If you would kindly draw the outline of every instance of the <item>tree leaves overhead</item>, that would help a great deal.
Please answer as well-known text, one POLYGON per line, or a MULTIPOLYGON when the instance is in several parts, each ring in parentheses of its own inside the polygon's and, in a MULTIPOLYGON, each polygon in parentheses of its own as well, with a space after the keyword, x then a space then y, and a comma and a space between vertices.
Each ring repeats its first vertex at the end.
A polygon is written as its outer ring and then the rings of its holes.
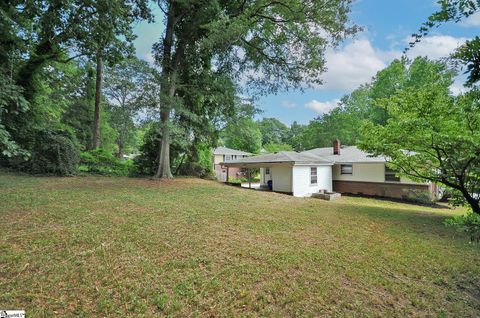
POLYGON ((322 84, 319 75, 325 70, 324 51, 329 46, 334 46, 346 37, 357 32, 360 28, 349 23, 348 17, 351 1, 347 0, 323 1, 301 1, 295 0, 273 1, 264 0, 250 1, 238 1, 222 1, 223 12, 216 19, 204 26, 209 29, 209 36, 202 41, 202 48, 214 49, 216 62, 219 68, 225 68, 248 87, 258 92, 264 93, 312 84, 322 84))
POLYGON ((357 26, 349 24, 348 15, 352 0, 317 0, 313 1, 285 0, 278 1, 264 0, 164 0, 159 2, 160 9, 165 13, 165 30, 161 40, 154 45, 155 59, 162 69, 161 84, 162 89, 161 96, 162 100, 161 119, 162 139, 159 166, 155 177, 172 178, 169 162, 169 123, 171 114, 177 112, 186 105, 185 92, 181 93, 181 87, 200 88, 190 74, 212 74, 225 78, 224 87, 247 88, 259 94, 263 94, 293 87, 301 88, 305 85, 321 82, 319 76, 325 69, 324 52, 328 46, 334 46, 341 40, 359 30, 357 26))

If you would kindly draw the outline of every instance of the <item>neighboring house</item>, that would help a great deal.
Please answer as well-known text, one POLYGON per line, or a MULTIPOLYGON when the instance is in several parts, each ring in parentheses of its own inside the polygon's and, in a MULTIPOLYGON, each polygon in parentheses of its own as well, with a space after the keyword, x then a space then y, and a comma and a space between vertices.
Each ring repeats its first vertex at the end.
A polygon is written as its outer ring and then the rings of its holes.
POLYGON ((222 163, 236 160, 240 160, 253 154, 246 152, 225 147, 218 147, 213 150, 213 169, 215 172, 216 176, 219 181, 226 182, 228 177, 233 177, 237 178, 242 177, 241 168, 232 168, 228 169, 228 176, 227 173, 227 168, 222 163))
POLYGON ((314 149, 302 152, 285 151, 272 154, 268 154, 245 158, 223 163, 228 169, 249 168, 260 168, 260 176, 261 186, 267 187, 271 180, 272 191, 288 193, 301 197, 310 196, 320 190, 324 190, 345 193, 407 199, 416 199, 427 196, 432 199, 437 196, 437 189, 435 185, 430 183, 417 183, 402 177, 397 177, 396 172, 386 166, 387 159, 383 157, 374 157, 354 146, 340 147, 340 141, 336 140, 332 147, 314 149))

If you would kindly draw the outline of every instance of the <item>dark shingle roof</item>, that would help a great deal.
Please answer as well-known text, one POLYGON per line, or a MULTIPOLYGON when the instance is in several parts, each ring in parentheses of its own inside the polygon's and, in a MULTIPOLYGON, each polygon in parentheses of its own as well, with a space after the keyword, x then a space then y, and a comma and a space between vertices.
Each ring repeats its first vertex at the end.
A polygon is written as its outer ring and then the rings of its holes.
POLYGON ((321 164, 350 163, 383 163, 388 160, 384 157, 375 157, 359 149, 355 146, 349 146, 345 147, 342 147, 339 155, 333 155, 333 147, 318 148, 302 152, 284 151, 276 153, 264 154, 259 155, 226 162, 227 166, 229 164, 237 165, 242 164, 281 163, 308 164, 321 164))
POLYGON ((225 147, 221 146, 222 147, 218 147, 213 150, 213 154, 218 155, 251 155, 251 153, 238 150, 225 147))
POLYGON ((355 146, 348 146, 340 148, 340 155, 333 155, 333 147, 318 148, 301 152, 304 154, 308 154, 320 157, 331 161, 335 163, 381 163, 386 162, 386 157, 376 157, 369 154, 361 150, 355 146))
POLYGON ((282 151, 282 152, 266 154, 243 158, 242 159, 225 162, 226 165, 231 164, 244 164, 267 163, 292 163, 315 164, 332 164, 332 162, 326 159, 313 155, 304 153, 300 153, 292 151, 282 151))

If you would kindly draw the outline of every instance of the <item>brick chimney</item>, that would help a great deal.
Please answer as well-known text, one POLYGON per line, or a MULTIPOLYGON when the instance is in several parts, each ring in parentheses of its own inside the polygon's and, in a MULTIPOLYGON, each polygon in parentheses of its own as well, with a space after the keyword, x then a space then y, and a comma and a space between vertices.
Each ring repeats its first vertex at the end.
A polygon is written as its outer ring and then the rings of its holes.
POLYGON ((337 139, 333 141, 333 154, 336 155, 340 155, 341 144, 339 139, 337 139))

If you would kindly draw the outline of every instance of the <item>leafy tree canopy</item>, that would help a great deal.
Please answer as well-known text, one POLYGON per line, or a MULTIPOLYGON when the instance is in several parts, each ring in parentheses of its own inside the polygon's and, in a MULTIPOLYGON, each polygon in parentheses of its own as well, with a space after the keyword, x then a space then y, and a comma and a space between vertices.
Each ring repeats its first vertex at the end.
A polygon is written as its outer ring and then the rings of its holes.
MULTIPOLYGON (((475 213, 480 213, 479 199, 480 185, 480 113, 479 92, 475 91, 456 97, 451 95, 449 91, 452 75, 444 64, 421 59, 417 66, 424 71, 429 71, 430 80, 418 85, 407 86, 398 90, 391 96, 377 101, 377 106, 385 109, 388 113, 389 118, 384 126, 368 120, 363 127, 359 146, 364 150, 377 155, 388 156, 392 166, 402 174, 416 181, 430 181, 445 185, 454 191, 456 198, 469 205, 475 213)), ((407 79, 415 78, 419 71, 412 65, 407 79)))

